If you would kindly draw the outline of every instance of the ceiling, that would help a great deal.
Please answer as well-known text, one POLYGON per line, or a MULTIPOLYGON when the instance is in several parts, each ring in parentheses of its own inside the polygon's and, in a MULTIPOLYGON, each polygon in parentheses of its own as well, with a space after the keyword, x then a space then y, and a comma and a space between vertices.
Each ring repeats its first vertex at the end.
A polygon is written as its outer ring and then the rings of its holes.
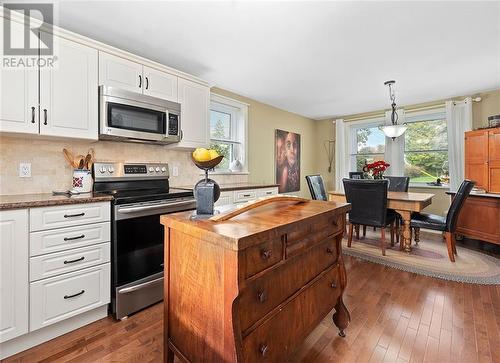
POLYGON ((321 118, 365 112, 388 108, 388 91, 382 82, 395 78, 397 103, 401 105, 424 102, 500 88, 500 2, 377 2, 234 2, 100 1, 61 1, 56 8, 59 14, 59 26, 140 55, 207 80, 210 84, 289 111, 313 118, 321 118))

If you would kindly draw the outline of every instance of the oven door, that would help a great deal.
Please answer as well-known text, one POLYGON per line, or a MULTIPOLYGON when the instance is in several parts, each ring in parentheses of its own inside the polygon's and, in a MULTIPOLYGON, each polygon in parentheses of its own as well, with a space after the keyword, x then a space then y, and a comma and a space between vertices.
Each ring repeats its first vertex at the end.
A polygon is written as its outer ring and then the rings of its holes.
POLYGON ((113 265, 113 282, 114 288, 112 292, 114 299, 113 311, 117 320, 163 299, 163 271, 164 229, 160 222, 161 215, 178 211, 194 209, 196 204, 193 198, 182 198, 174 201, 160 201, 149 203, 138 203, 127 205, 115 205, 114 210, 113 265))

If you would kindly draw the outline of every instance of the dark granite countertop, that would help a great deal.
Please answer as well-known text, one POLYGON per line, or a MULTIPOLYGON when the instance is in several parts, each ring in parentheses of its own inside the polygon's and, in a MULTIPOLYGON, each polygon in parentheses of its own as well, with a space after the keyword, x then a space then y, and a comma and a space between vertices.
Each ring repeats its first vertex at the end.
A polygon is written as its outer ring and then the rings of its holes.
MULTIPOLYGON (((500 198, 500 194, 488 193, 475 193, 473 190, 470 194, 471 197, 476 197, 495 198, 500 198)), ((447 194, 451 194, 452 195, 456 194, 456 191, 449 191, 445 193, 447 194)))
POLYGON ((0 195, 0 210, 15 209, 40 207, 49 206, 63 205, 85 203, 90 203, 107 201, 111 201, 113 198, 112 196, 96 193, 88 193, 70 196, 62 195, 54 195, 51 193, 42 193, 40 194, 31 194, 9 195, 0 195))
MULTIPOLYGON (((274 183, 265 184, 259 183, 250 183, 246 182, 248 183, 233 183, 219 184, 221 191, 231 191, 251 189, 258 189, 267 188, 278 187, 278 184, 274 183)), ((172 186, 172 187, 180 189, 191 190, 193 190, 194 186, 172 186)))

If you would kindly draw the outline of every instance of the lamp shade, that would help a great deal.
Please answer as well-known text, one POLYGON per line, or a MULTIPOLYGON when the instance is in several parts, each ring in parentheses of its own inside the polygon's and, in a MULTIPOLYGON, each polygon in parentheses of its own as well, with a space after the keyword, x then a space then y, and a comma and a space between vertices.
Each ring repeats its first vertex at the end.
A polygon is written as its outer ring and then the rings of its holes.
POLYGON ((400 136, 407 130, 407 126, 403 124, 396 124, 392 125, 382 126, 381 129, 387 138, 388 136, 394 140, 394 139, 400 136))

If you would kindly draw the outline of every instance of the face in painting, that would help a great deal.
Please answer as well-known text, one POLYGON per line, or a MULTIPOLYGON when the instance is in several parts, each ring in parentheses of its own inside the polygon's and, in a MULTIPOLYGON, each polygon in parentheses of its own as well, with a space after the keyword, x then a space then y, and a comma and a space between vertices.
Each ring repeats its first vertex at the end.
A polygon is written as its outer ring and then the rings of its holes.
POLYGON ((286 138, 285 141, 285 145, 286 155, 287 161, 290 166, 295 165, 295 164, 297 160, 297 151, 298 147, 297 143, 296 134, 292 133, 288 133, 286 138))

